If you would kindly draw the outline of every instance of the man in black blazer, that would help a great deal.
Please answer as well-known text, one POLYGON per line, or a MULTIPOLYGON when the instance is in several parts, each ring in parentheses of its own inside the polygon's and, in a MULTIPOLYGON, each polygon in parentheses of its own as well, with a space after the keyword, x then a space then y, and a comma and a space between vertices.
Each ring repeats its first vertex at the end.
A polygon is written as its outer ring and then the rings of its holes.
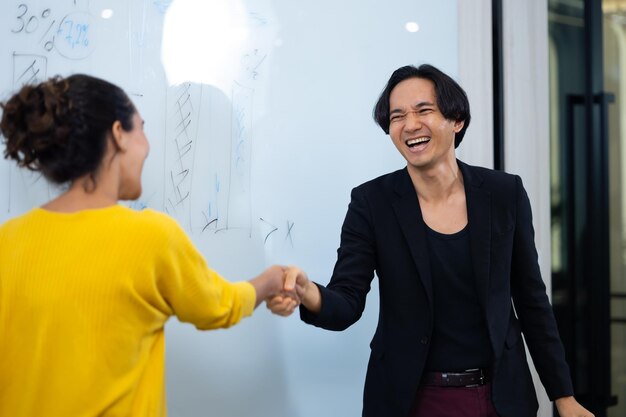
MULTIPOLYGON (((304 272, 294 267, 287 271, 284 290, 296 292, 301 301, 301 320, 329 330, 344 330, 360 318, 375 271, 379 278, 380 310, 377 329, 371 343, 371 352, 364 389, 363 417, 462 417, 535 417, 538 406, 522 340, 522 332, 548 396, 555 401, 561 417, 593 416, 576 402, 563 349, 537 261, 529 199, 518 176, 465 164, 455 158, 455 149, 462 140, 470 121, 469 101, 461 87, 448 76, 430 65, 401 67, 392 74, 374 109, 375 119, 407 161, 407 167, 355 187, 343 226, 338 258, 330 283, 325 287, 309 280, 304 272)), ((288 314, 293 305, 287 296, 277 296, 267 306, 278 314, 288 314)))

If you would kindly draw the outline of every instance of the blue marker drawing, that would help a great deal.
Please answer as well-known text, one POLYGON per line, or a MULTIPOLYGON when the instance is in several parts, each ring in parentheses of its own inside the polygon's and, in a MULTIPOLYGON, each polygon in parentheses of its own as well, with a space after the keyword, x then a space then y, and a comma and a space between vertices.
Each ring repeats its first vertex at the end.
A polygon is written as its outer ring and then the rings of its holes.
POLYGON ((54 39, 54 46, 61 55, 69 59, 80 60, 89 56, 94 51, 94 45, 91 41, 91 25, 92 17, 88 13, 82 12, 75 12, 67 15, 61 20, 54 39))

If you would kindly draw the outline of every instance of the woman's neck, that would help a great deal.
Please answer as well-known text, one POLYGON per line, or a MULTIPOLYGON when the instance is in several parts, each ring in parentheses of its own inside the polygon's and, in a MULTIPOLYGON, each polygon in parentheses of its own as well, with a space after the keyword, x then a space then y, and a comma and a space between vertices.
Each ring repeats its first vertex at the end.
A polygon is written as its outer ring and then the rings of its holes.
POLYGON ((61 212, 73 212, 88 209, 103 208, 117 204, 118 200, 118 195, 115 188, 100 178, 95 181, 87 176, 75 180, 67 191, 42 206, 46 210, 61 212))

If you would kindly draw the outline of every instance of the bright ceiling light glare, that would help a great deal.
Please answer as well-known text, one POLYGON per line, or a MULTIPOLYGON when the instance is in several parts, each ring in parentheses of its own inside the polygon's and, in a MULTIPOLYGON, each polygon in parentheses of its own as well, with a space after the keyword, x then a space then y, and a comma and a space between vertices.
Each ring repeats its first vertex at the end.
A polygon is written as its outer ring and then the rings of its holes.
POLYGON ((113 15, 113 10, 111 9, 103 9, 101 13, 101 17, 104 19, 110 19, 113 15))
POLYGON ((249 15, 241 0, 175 0, 168 9, 164 19, 161 57, 169 84, 174 85, 184 82, 202 83, 215 86, 226 92, 230 92, 233 79, 238 76, 243 64, 243 57, 252 50, 248 45, 249 33, 249 15))
POLYGON ((419 31, 419 25, 415 22, 409 22, 405 24, 405 29, 409 32, 414 33, 419 31))

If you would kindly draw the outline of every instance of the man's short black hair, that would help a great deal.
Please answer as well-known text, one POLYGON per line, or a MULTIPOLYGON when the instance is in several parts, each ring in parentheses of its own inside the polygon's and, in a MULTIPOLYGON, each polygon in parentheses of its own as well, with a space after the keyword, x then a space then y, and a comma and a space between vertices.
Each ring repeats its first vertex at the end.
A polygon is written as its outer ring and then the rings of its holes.
POLYGON ((389 102, 391 91, 401 82, 410 78, 418 78, 427 79, 433 82, 434 86, 437 105, 442 114, 446 119, 454 121, 463 121, 464 125, 460 131, 455 135, 455 148, 459 146, 469 125, 471 119, 469 102, 465 91, 452 78, 433 66, 428 64, 423 64, 417 67, 411 65, 401 67, 394 71, 379 98, 374 108, 373 116, 378 125, 382 128, 385 133, 389 135, 389 113, 390 111, 389 102))

